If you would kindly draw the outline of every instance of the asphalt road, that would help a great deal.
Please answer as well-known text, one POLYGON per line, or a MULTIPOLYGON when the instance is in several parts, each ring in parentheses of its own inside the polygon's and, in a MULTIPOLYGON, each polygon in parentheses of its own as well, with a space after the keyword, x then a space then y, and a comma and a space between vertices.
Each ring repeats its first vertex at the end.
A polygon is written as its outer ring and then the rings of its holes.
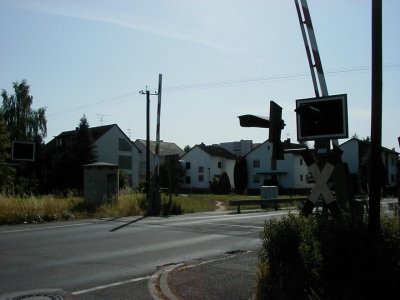
POLYGON ((269 218, 282 216, 288 212, 280 211, 276 212, 262 212, 242 214, 220 213, 191 214, 166 218, 157 217, 145 218, 127 218, 100 220, 84 220, 46 224, 7 226, 0 226, 0 299, 32 294, 38 291, 54 291, 66 298, 83 299, 91 299, 107 298, 109 294, 119 298, 152 299, 148 294, 147 283, 150 277, 159 267, 177 263, 200 260, 204 261, 223 256, 238 250, 256 252, 260 247, 259 234, 262 230, 264 221, 269 218), (128 292, 126 286, 130 287, 128 292))

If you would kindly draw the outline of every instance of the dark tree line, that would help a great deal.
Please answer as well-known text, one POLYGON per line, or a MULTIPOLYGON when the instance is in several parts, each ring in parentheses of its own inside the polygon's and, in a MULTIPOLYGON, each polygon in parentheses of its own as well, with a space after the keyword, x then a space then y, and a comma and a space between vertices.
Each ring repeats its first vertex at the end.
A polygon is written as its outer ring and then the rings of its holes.
POLYGON ((30 87, 25 79, 21 82, 13 82, 13 94, 9 94, 5 89, 1 91, 2 104, 0 108, 0 193, 11 193, 26 194, 47 192, 51 189, 66 188, 79 190, 83 188, 83 164, 95 162, 96 156, 93 142, 89 133, 89 125, 85 116, 81 119, 75 135, 75 141, 69 152, 53 165, 46 148, 43 140, 47 134, 46 108, 32 109, 33 97, 30 93, 30 87), (11 160, 12 145, 13 141, 30 142, 35 144, 35 154, 34 161, 11 160))

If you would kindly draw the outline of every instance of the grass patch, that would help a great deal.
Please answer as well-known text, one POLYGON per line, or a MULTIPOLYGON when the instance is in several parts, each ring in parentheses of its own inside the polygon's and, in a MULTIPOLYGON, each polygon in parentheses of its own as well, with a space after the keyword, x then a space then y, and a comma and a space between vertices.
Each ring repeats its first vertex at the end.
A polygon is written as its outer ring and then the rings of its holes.
POLYGON ((38 223, 74 219, 73 208, 83 201, 82 199, 77 197, 59 198, 50 195, 39 197, 32 196, 28 197, 21 197, 0 195, 0 224, 38 223))
MULTIPOLYGON (((64 197, 60 197, 52 195, 23 197, 0 195, 0 225, 5 224, 38 223, 56 221, 62 221, 74 219, 111 217, 120 217, 138 215, 144 215, 146 211, 146 198, 145 194, 135 192, 128 189, 120 191, 119 197, 115 201, 98 206, 91 206, 84 202, 84 199, 73 194, 72 193, 64 197)), ((222 203, 228 210, 235 210, 237 207, 228 207, 229 200, 240 199, 259 199, 259 196, 236 195, 236 194, 225 195, 205 194, 189 194, 185 195, 172 196, 172 203, 169 213, 161 212, 165 214, 194 213, 201 212, 214 211, 216 208, 217 201, 222 203)), ((169 199, 169 195, 161 194, 162 207, 167 207, 169 199)), ((245 206, 241 209, 254 208, 254 206, 245 206)))

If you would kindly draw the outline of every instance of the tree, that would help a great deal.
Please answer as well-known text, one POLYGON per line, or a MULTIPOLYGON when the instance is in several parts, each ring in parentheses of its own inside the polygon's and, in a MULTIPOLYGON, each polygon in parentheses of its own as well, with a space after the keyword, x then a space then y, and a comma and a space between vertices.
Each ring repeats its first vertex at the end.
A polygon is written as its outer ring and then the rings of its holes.
POLYGON ((33 101, 33 96, 30 95, 30 87, 25 79, 20 82, 13 82, 14 95, 8 95, 6 90, 3 89, 1 94, 3 101, 3 103, 0 111, 9 134, 9 138, 12 140, 29 141, 33 141, 36 136, 46 137, 47 131, 47 121, 45 115, 46 108, 40 108, 36 110, 31 108, 33 101))
POLYGON ((245 157, 240 157, 236 159, 236 160, 234 168, 234 178, 235 192, 238 194, 243 194, 246 188, 248 183, 247 162, 245 157))
POLYGON ((224 172, 218 177, 213 177, 213 180, 209 182, 211 192, 215 193, 216 194, 227 194, 231 193, 231 185, 229 177, 226 172, 224 172))
POLYGON ((13 184, 15 173, 15 169, 12 168, 8 163, 10 156, 10 142, 7 130, 2 118, 0 114, 0 194, 11 190, 13 184))
POLYGON ((78 190, 83 190, 83 185, 84 165, 93 163, 97 160, 96 147, 90 134, 89 129, 89 124, 85 115, 84 114, 80 121, 79 126, 77 127, 72 148, 70 160, 72 160, 70 165, 71 167, 71 175, 70 179, 72 184, 71 188, 74 188, 78 190))
POLYGON ((46 108, 40 108, 36 110, 32 109, 33 98, 30 94, 30 87, 25 80, 13 83, 14 95, 8 95, 7 90, 2 90, 1 94, 2 100, 2 105, 0 109, 0 115, 2 118, 8 134, 9 142, 8 146, 11 152, 11 141, 35 142, 35 162, 19 162, 16 168, 16 180, 15 182, 16 192, 23 194, 30 192, 36 192, 39 190, 41 183, 44 184, 41 180, 44 176, 45 164, 43 148, 43 139, 47 133, 47 123, 45 115, 46 108))
POLYGON ((187 153, 191 150, 191 147, 188 145, 187 144, 184 148, 184 152, 187 153))

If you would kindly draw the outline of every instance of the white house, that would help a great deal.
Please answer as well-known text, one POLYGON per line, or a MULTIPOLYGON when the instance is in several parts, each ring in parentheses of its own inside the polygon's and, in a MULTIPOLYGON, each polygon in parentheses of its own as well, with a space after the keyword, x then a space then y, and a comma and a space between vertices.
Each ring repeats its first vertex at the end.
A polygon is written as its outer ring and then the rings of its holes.
MULTIPOLYGON (((169 142, 160 141, 159 149, 160 161, 160 165, 164 163, 166 156, 172 155, 176 155, 179 157, 184 154, 184 151, 178 146, 175 143, 169 142)), ((141 139, 137 139, 135 142, 136 147, 140 150, 140 157, 139 162, 140 160, 139 174, 140 178, 145 178, 146 174, 146 151, 147 149, 146 144, 146 140, 141 139)), ((155 156, 156 142, 154 141, 150 141, 150 172, 153 173, 155 160, 155 156)))
MULTIPOLYGON (((97 161, 106 163, 119 165, 120 169, 124 171, 128 176, 132 187, 137 187, 139 182, 139 155, 140 151, 121 129, 115 124, 89 128, 89 132, 94 141, 96 147, 97 161)), ((54 157, 62 155, 63 152, 68 152, 73 143, 76 131, 76 130, 63 132, 52 140, 46 145, 47 152, 54 157)))
POLYGON ((276 185, 288 189, 307 189, 313 186, 308 182, 309 174, 308 168, 305 163, 299 151, 302 149, 300 145, 291 144, 289 140, 284 143, 285 150, 284 155, 284 160, 276 160, 276 166, 272 165, 271 157, 272 155, 272 144, 268 141, 261 144, 246 155, 248 176, 248 190, 257 190, 264 185, 276 185))
MULTIPOLYGON (((370 143, 366 141, 362 141, 354 138, 352 138, 340 145, 340 147, 343 152, 342 156, 342 160, 348 164, 350 173, 357 174, 359 171, 363 161, 368 157, 370 147, 370 143)), ((386 186, 388 187, 392 187, 396 186, 397 175, 397 163, 399 155, 396 151, 392 150, 382 147, 381 153, 382 161, 384 165, 386 174, 387 181, 386 186)))
POLYGON ((180 158, 183 162, 185 170, 185 178, 182 187, 188 189, 200 189, 204 190, 209 188, 209 182, 213 180, 214 177, 219 177, 222 173, 226 172, 230 180, 232 188, 234 187, 234 182, 233 173, 235 162, 235 155, 220 146, 212 145, 213 146, 208 146, 201 144, 193 147, 185 154, 180 158))

